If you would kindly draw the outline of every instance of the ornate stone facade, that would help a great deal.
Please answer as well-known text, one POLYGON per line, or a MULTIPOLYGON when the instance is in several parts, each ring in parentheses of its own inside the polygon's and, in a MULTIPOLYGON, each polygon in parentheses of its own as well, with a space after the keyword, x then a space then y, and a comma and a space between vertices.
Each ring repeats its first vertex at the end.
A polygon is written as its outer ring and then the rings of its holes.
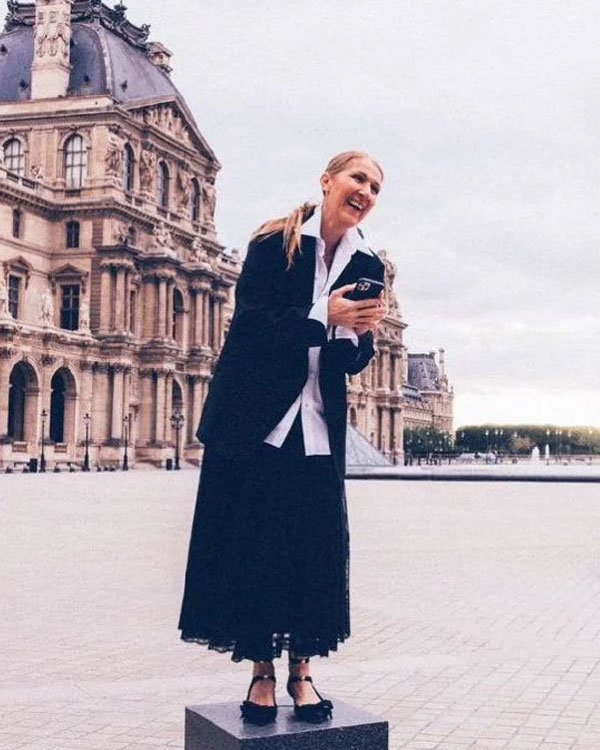
POLYGON ((123 20, 119 27, 111 10, 94 2, 37 0, 34 7, 11 3, 8 32, 0 41, 12 55, 28 33, 35 41, 30 78, 19 72, 27 82, 26 96, 17 100, 0 84, 0 307, 0 463, 10 465, 39 455, 43 429, 47 464, 83 461, 87 430, 91 465, 121 462, 127 442, 130 464, 143 460, 158 463, 173 455, 172 415, 177 412, 186 417, 180 434, 182 458, 195 463, 202 452, 194 434, 212 373, 232 311, 232 290, 241 268, 236 254, 227 253, 217 239, 214 221, 214 182, 220 165, 165 71, 165 55, 156 56, 156 46, 144 47, 142 32, 123 20), (85 82, 89 23, 109 51, 117 47, 129 56, 129 69, 116 72, 115 91, 93 90, 94 82, 85 82), (58 75, 65 65, 63 37, 72 31, 79 43, 78 56, 67 65, 67 77, 58 75), (141 90, 134 77, 142 69, 147 81, 153 74, 162 90, 141 90))
MULTIPOLYGON (((180 413, 184 418, 180 439, 182 459, 198 463, 202 450, 194 434, 233 307, 233 289, 241 268, 237 251, 227 252, 218 241, 214 221, 218 161, 198 129, 184 101, 169 80, 170 54, 162 44, 147 41, 148 26, 135 27, 125 17, 122 3, 112 9, 97 0, 40 0, 22 5, 11 0, 0 59, 0 467, 22 463, 44 451, 48 465, 83 462, 87 446, 91 465, 120 464, 127 448, 130 466, 139 460, 159 464, 172 457, 175 440, 171 417, 180 413), (97 45, 108 52, 105 71, 96 62, 97 45)), ((349 382, 349 419, 377 448, 397 462, 402 460, 402 432, 405 424, 435 424, 451 430, 452 396, 445 379, 412 382, 409 356, 403 343, 404 324, 393 288, 395 267, 381 251, 387 270, 387 316, 378 330, 376 356, 368 369, 349 382)))

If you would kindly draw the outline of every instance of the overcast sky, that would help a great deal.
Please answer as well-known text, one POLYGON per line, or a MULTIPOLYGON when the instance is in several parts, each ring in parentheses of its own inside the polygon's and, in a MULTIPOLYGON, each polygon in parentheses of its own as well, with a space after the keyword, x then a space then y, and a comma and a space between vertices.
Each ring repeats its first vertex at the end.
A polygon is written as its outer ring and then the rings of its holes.
POLYGON ((446 348, 447 370, 456 392, 455 425, 488 421, 553 421, 566 424, 600 424, 600 8, 595 1, 509 0, 307 0, 292 2, 288 0, 128 0, 130 20, 152 24, 151 39, 162 41, 173 51, 174 78, 223 167, 218 179, 217 226, 222 243, 243 249, 252 230, 265 219, 282 214, 305 200, 319 198, 318 177, 331 154, 355 147, 375 154, 387 174, 378 205, 363 227, 374 249, 386 248, 397 266, 396 290, 407 327, 405 341, 412 352, 446 348))

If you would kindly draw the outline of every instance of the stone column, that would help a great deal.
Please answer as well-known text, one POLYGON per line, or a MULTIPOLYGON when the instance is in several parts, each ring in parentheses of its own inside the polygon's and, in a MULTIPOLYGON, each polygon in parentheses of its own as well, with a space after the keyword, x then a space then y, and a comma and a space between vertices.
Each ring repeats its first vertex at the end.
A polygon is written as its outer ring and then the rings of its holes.
POLYGON ((115 299, 115 323, 114 327, 116 331, 123 332, 125 329, 125 277, 126 271, 124 267, 117 267, 116 272, 115 299))
POLYGON ((209 346, 209 324, 210 316, 209 312, 210 302, 210 294, 208 289, 203 292, 203 304, 202 327, 202 346, 207 347, 209 346))
POLYGON ((172 406, 173 406, 173 372, 168 372, 166 376, 165 389, 165 399, 164 422, 164 433, 166 442, 170 443, 174 442, 170 420, 173 412, 172 406))
POLYGON ((109 438, 108 429, 108 364, 96 362, 93 367, 93 383, 90 430, 90 441, 97 444, 102 442, 109 438))
POLYGON ((124 315, 124 330, 130 333, 131 327, 131 321, 130 298, 132 288, 131 277, 131 272, 127 269, 125 276, 124 305, 125 314, 124 315))
POLYGON ((4 347, 0 349, 0 436, 7 435, 8 425, 9 384, 11 368, 11 361, 13 354, 12 348, 4 347))
POLYGON ((87 413, 92 417, 93 396, 93 364, 89 361, 84 361, 80 363, 81 375, 81 382, 79 408, 79 412, 77 420, 78 428, 78 433, 80 437, 79 442, 82 442, 85 436, 85 424, 83 420, 84 415, 87 413))
POLYGON ((117 364, 112 366, 113 372, 112 411, 111 414, 111 439, 120 441, 122 437, 123 425, 123 406, 124 384, 124 365, 117 364))
POLYGON ((154 438, 157 443, 164 442, 164 421, 165 413, 166 373, 162 370, 156 370, 156 384, 155 411, 154 438))
POLYGON ((203 291, 197 288, 194 291, 194 325, 192 341, 194 347, 200 347, 202 344, 202 332, 203 310, 203 291))
POLYGON ((158 277, 158 293, 157 326, 156 334, 160 338, 165 338, 166 334, 167 316, 167 279, 163 277, 158 277))
POLYGON ((167 283, 166 322, 166 335, 170 340, 173 336, 173 322, 174 300, 174 294, 175 284, 173 280, 169 279, 167 283))
POLYGON ((143 298, 141 307, 142 313, 142 319, 138 325, 138 329, 141 330, 142 337, 149 339, 154 338, 157 334, 158 319, 157 288, 156 280, 154 276, 149 276, 144 279, 143 287, 143 298))
POLYGON ((154 422, 154 409, 153 378, 153 374, 152 370, 140 370, 139 375, 139 382, 140 400, 138 412, 139 417, 138 436, 140 443, 145 445, 152 442, 154 422))
POLYGON ((111 267, 104 264, 101 268, 101 299, 100 322, 99 335, 105 335, 110 334, 113 303, 112 302, 112 274, 111 267))
POLYGON ((192 401, 190 433, 191 437, 191 442, 195 442, 195 434, 199 426, 203 403, 203 392, 204 388, 203 377, 198 375, 194 375, 192 381, 192 388, 193 390, 192 401))

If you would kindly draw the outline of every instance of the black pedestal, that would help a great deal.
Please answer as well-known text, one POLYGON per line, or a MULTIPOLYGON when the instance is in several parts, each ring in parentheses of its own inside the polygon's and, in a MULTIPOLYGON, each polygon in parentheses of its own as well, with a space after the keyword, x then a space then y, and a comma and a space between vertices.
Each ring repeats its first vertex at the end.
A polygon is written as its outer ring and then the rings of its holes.
POLYGON ((373 715, 332 698, 334 705, 332 720, 316 725, 296 721, 291 706, 280 706, 276 722, 265 727, 258 727, 242 722, 238 703, 187 706, 185 716, 185 750, 388 750, 388 723, 373 715))

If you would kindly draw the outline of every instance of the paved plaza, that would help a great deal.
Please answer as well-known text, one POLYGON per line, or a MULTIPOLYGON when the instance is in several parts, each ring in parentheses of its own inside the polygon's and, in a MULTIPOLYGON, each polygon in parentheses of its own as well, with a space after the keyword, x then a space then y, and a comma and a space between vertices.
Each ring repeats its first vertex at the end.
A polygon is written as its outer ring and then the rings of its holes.
MULTIPOLYGON (((463 482, 348 481, 352 544, 353 637, 330 660, 314 660, 317 685, 327 694, 379 714, 390 722, 393 750, 535 750, 600 749, 600 489, 597 485, 463 482)), ((177 623, 198 472, 188 470, 177 473, 143 471, 121 474, 0 476, 0 523, 2 530, 0 649, 0 750, 148 750, 152 748, 183 748, 184 705, 242 699, 248 684, 249 667, 178 639, 177 623)), ((289 702, 280 683, 279 701, 289 702)))

